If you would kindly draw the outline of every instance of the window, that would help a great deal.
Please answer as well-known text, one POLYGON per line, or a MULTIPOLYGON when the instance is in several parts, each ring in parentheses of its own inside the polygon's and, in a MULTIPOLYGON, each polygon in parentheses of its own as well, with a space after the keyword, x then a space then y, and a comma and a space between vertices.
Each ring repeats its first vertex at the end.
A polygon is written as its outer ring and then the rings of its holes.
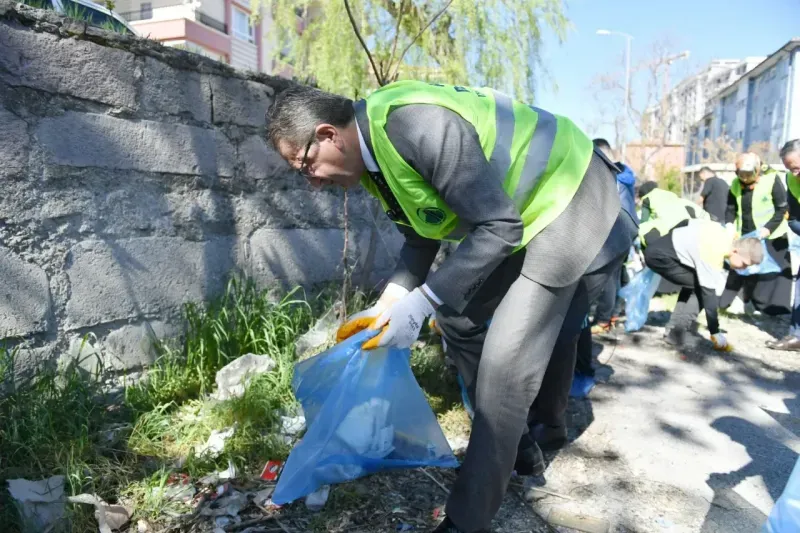
POLYGON ((254 42, 254 32, 249 20, 249 15, 245 12, 232 6, 232 32, 234 36, 239 39, 251 42, 254 42))
POLYGON ((140 18, 143 20, 152 19, 153 14, 152 7, 152 2, 143 2, 140 7, 140 18))
POLYGON ((746 69, 746 65, 744 64, 742 65, 740 65, 736 70, 736 74, 741 75, 745 73, 746 69))

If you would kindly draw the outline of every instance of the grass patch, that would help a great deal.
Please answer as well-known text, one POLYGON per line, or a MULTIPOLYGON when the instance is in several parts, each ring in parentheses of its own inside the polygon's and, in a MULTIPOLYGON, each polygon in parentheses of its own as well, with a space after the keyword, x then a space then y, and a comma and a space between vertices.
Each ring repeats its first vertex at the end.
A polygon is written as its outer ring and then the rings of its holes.
MULTIPOLYGON (((156 522, 166 514, 186 513, 186 505, 169 499, 164 490, 176 473, 188 474, 194 481, 233 462, 243 477, 256 476, 267 459, 286 459, 290 449, 278 432, 280 415, 292 411, 296 403, 291 389, 296 340, 335 304, 339 288, 331 286, 309 301, 299 288, 282 294, 274 290, 259 290, 251 281, 231 280, 223 295, 204 306, 189 303, 184 308, 185 333, 178 339, 160 341, 156 347, 158 358, 144 379, 126 387, 124 402, 107 394, 101 376, 103 368, 90 375, 76 363, 62 368, 39 368, 35 379, 24 383, 0 400, 0 522, 3 533, 23 530, 6 488, 6 480, 21 477, 34 480, 61 474, 67 478, 66 494, 94 493, 112 503, 125 499, 135 507, 134 520, 142 518, 156 522), (220 402, 207 397, 215 389, 215 374, 219 369, 245 353, 268 354, 277 364, 271 372, 253 378, 242 397, 220 402), (233 427, 237 428, 218 457, 198 456, 197 451, 213 431, 233 427)), ((459 431, 468 419, 461 406, 460 392, 453 372, 447 368, 439 345, 427 345, 413 349, 411 365, 443 427, 459 431)), ((62 531, 89 531, 97 529, 91 506, 71 505, 62 531)), ((0 349, 0 384, 9 381, 18 351, 0 349)), ((331 502, 335 509, 358 505, 359 495, 336 490, 331 502)), ((360 293, 348 296, 347 315, 368 306, 375 295, 360 293)), ((325 531, 323 523, 314 527, 325 531)))

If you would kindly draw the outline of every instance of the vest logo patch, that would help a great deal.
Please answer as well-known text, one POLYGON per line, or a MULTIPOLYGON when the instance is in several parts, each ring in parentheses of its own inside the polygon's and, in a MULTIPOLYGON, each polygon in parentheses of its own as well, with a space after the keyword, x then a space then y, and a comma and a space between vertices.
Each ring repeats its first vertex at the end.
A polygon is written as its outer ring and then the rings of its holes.
POLYGON ((421 220, 428 224, 439 225, 443 223, 446 217, 446 215, 443 210, 436 207, 427 207, 423 208, 417 208, 417 214, 421 220))

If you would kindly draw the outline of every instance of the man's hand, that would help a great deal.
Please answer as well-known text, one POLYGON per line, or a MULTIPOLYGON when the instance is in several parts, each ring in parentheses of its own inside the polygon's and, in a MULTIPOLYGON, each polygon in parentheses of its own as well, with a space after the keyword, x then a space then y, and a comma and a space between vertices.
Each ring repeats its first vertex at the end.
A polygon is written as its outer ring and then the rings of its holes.
POLYGON ((763 227, 758 230, 758 234, 760 239, 767 239, 770 235, 771 233, 767 228, 763 227))
POLYGON ((714 350, 722 352, 730 352, 734 349, 728 342, 724 335, 720 333, 715 335, 711 335, 711 339, 713 346, 714 350))
POLYGON ((396 302, 405 296, 409 294, 408 290, 401 286, 390 282, 387 286, 376 304, 365 310, 348 317, 347 321, 338 329, 336 337, 337 343, 342 341, 363 330, 369 328, 376 319, 396 302))
POLYGON ((370 327, 374 329, 382 329, 381 333, 364 344, 363 349, 368 350, 388 346, 395 346, 401 348, 409 348, 418 337, 424 321, 435 312, 431 302, 419 287, 411 292, 389 307, 370 327))

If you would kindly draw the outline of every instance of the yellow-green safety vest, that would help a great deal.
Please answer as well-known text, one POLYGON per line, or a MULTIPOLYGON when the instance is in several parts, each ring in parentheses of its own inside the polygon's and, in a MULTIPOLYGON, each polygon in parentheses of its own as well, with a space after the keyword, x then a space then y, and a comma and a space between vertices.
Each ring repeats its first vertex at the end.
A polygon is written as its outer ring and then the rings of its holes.
POLYGON ((640 224, 639 236, 642 246, 646 246, 646 235, 655 229, 661 237, 665 235, 683 221, 693 218, 708 219, 708 215, 700 206, 682 198, 671 192, 663 189, 654 189, 643 197, 641 201, 648 200, 650 208, 650 217, 647 221, 640 224), (686 207, 693 209, 696 216, 692 217, 686 207))
MULTIPOLYGON (((385 129, 389 113, 395 107, 412 104, 430 104, 444 107, 457 113, 475 128, 485 157, 502 181, 502 187, 518 208, 524 227, 520 249, 562 213, 576 193, 591 160, 593 149, 592 141, 568 119, 516 101, 502 93, 486 88, 471 88, 406 80, 389 84, 372 93, 366 100, 369 129, 376 160, 388 185, 413 229, 423 237, 439 240, 462 240, 468 230, 429 183, 418 174, 398 153, 388 138, 385 129)), ((379 199, 387 211, 389 206, 369 176, 363 176, 362 183, 368 191, 379 199)))
POLYGON ((800 177, 794 175, 787 171, 786 177, 787 187, 789 191, 794 197, 800 201, 800 177))
MULTIPOLYGON (((761 176, 753 189, 752 198, 752 215, 753 221, 757 228, 763 227, 772 217, 775 213, 772 191, 776 180, 780 177, 775 171, 761 176)), ((736 199, 737 205, 737 215, 736 224, 737 232, 741 233, 742 221, 742 186, 738 177, 733 180, 730 190, 736 199)), ((788 224, 785 218, 776 229, 767 239, 774 239, 786 235, 788 228, 788 224)))

